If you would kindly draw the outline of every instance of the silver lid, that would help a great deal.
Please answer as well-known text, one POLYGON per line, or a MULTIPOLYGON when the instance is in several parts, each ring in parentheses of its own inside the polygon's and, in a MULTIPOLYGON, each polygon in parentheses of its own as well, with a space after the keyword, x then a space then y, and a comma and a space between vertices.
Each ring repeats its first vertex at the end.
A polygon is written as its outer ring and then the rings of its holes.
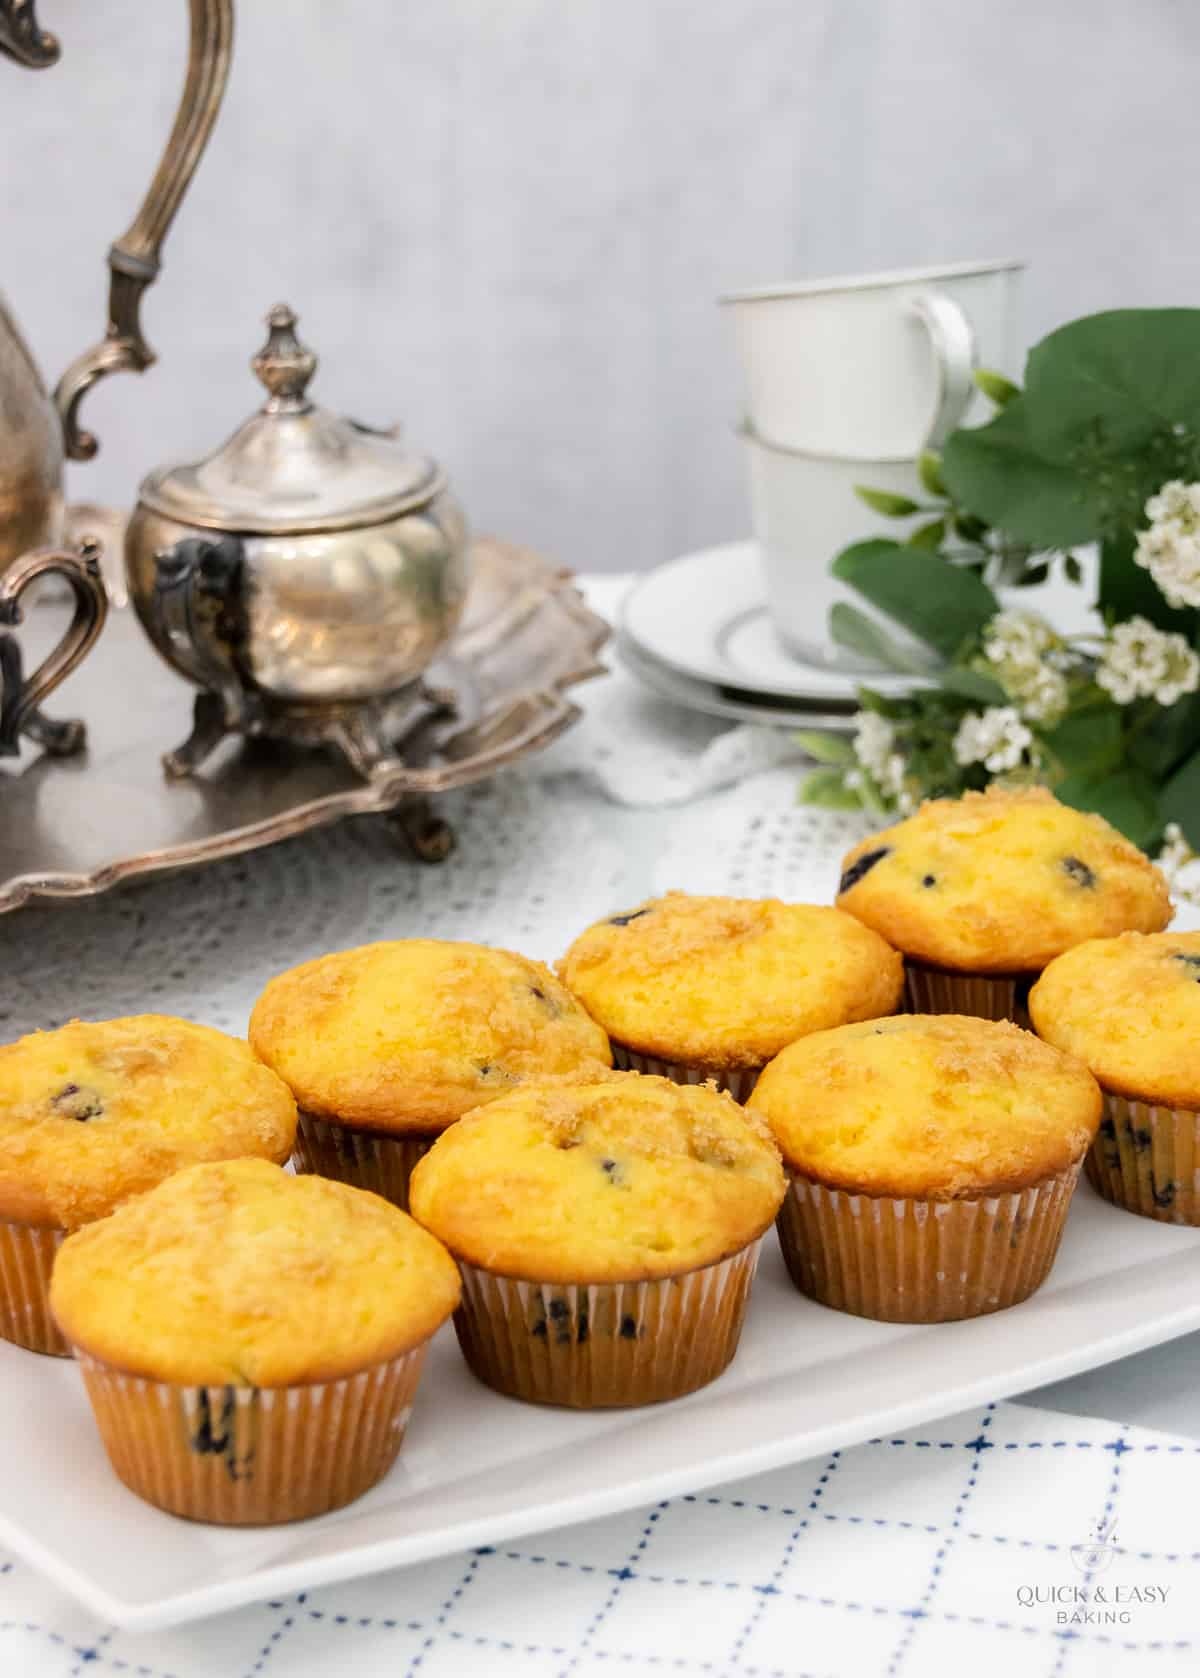
POLYGON ((157 469, 143 481, 139 498, 144 506, 184 524, 255 534, 282 534, 342 529, 380 524, 428 502, 445 484, 440 470, 430 458, 406 451, 393 431, 377 431, 315 405, 305 394, 318 360, 296 337, 297 316, 283 303, 268 314, 269 339, 250 364, 269 394, 262 408, 213 453, 197 463, 157 469))

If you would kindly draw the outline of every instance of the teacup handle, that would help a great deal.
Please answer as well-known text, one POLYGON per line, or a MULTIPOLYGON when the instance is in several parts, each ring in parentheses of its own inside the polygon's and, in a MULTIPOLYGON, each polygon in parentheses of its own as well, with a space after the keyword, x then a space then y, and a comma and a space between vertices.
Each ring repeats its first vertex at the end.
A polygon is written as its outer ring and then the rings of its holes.
POLYGON ((0 670, 4 686, 0 702, 0 755, 15 755, 22 733, 34 738, 50 755, 71 756, 86 744, 86 727, 80 719, 57 723, 41 715, 39 708, 43 700, 74 670, 92 648, 107 619, 108 600, 100 566, 100 545, 85 541, 79 553, 50 549, 33 550, 12 563, 0 579, 0 625, 16 626, 23 620, 19 599, 36 578, 52 573, 64 577, 74 593, 75 609, 71 623, 59 643, 27 679, 23 677, 21 653, 15 637, 0 632, 0 670))
POLYGON ((935 409, 924 447, 938 449, 962 419, 974 393, 974 373, 976 365, 976 342, 971 322, 959 305, 943 293, 926 291, 913 299, 910 306, 928 333, 938 373, 938 389, 935 409))

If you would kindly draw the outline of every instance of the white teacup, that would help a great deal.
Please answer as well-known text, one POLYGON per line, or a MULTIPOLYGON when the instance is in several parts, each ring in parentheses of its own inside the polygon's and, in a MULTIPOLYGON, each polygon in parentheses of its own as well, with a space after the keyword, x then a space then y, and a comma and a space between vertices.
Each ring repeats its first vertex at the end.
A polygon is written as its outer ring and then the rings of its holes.
POLYGON ((926 269, 802 282, 733 293, 720 300, 730 311, 742 368, 745 416, 760 439, 784 447, 866 461, 913 459, 925 446, 936 447, 965 418, 976 395, 971 377, 977 365, 1012 374, 1019 364, 1018 309, 1021 263, 960 263, 926 269))
POLYGON ((922 649, 892 622, 881 620, 860 596, 830 575, 830 564, 839 551, 854 542, 884 536, 901 540, 918 520, 902 521, 876 513, 854 493, 858 484, 918 500, 929 499, 919 484, 915 461, 864 461, 833 459, 781 449, 764 441, 745 425, 741 431, 749 481, 754 529, 760 548, 768 604, 776 632, 787 651, 807 663, 860 675, 879 669, 879 665, 833 642, 827 623, 832 604, 843 600, 885 627, 890 640, 919 655, 922 649))

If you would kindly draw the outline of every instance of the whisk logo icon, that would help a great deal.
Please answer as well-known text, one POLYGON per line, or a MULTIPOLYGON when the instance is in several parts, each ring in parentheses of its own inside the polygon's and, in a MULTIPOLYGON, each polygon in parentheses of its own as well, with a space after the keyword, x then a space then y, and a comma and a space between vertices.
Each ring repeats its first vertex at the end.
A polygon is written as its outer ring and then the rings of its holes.
POLYGON ((1098 1522, 1091 1537, 1085 1542, 1071 1546, 1070 1553, 1073 1563, 1081 1573, 1093 1576, 1109 1568, 1117 1553, 1115 1545, 1116 1529, 1115 1520, 1098 1522))

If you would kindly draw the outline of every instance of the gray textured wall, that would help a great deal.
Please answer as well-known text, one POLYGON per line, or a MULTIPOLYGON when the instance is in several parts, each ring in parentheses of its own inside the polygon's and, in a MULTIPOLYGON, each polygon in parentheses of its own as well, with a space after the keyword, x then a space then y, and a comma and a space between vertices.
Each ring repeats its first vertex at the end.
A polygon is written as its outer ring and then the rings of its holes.
MULTIPOLYGON (((350 0, 244 0, 227 108, 169 245, 167 269, 145 312, 161 364, 143 379, 115 379, 88 406, 104 454, 71 474, 74 496, 128 501, 148 464, 208 449, 248 412, 255 390, 246 368, 267 305, 284 296, 303 313, 303 331, 324 358, 319 395, 369 421, 399 418, 450 467, 476 524, 527 540, 579 567, 645 567, 688 547, 741 534, 748 523, 731 425, 734 378, 715 293, 732 284, 932 260, 1017 254, 1031 259, 1025 320, 1030 338, 1071 314, 1121 303, 1182 303, 1200 299, 1200 240, 1191 206, 1200 135, 1195 100, 1200 11, 1190 0, 350 0)), ((64 37, 64 62, 40 77, 0 62, 0 281, 52 377, 102 324, 105 248, 131 215, 173 113, 185 42, 184 0, 41 0, 42 20, 64 37)))

